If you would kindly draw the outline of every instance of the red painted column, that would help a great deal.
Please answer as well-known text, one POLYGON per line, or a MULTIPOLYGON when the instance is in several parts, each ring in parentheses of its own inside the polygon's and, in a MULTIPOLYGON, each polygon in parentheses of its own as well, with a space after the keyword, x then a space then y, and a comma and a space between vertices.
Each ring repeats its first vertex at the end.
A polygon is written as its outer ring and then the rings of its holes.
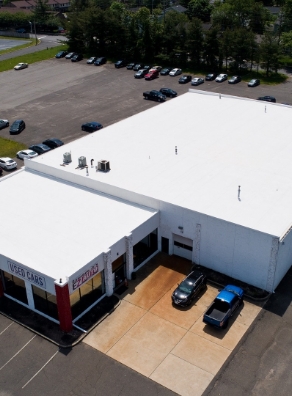
POLYGON ((0 275, 0 298, 4 296, 4 289, 1 277, 0 275))
POLYGON ((69 290, 68 283, 66 282, 62 283, 62 281, 60 278, 60 282, 55 281, 56 299, 57 301, 58 315, 60 323, 60 327, 62 331, 66 332, 66 333, 71 331, 73 326, 72 322, 71 305, 70 306, 69 290))

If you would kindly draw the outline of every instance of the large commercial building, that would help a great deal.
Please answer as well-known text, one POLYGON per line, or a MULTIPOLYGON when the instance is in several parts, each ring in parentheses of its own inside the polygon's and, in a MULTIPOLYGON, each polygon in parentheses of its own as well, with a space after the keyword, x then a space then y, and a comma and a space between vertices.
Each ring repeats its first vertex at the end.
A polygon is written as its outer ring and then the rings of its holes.
POLYGON ((190 92, 31 160, 26 160, 24 169, 1 179, 0 192, 2 199, 0 241, 0 264, 1 274, 0 293, 58 322, 64 331, 69 331, 76 320, 105 295, 111 295, 116 287, 159 251, 182 256, 189 260, 271 292, 275 289, 292 264, 292 232, 292 136, 290 130, 292 107, 192 90, 190 92))

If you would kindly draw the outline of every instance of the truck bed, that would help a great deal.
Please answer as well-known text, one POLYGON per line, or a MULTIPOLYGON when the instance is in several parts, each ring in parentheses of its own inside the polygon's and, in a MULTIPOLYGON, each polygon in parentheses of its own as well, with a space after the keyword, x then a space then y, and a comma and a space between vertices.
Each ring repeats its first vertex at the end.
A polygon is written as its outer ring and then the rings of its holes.
POLYGON ((217 300, 218 301, 215 300, 214 302, 207 311, 204 316, 219 322, 221 322, 224 318, 230 307, 229 304, 223 301, 217 300))

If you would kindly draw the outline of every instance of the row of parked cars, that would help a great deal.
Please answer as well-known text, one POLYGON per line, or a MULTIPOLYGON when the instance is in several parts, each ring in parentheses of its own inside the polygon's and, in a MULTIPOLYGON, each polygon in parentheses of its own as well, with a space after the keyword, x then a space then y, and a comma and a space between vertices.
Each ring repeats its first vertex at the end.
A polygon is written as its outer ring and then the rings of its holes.
MULTIPOLYGON (((77 62, 83 59, 83 55, 79 53, 74 52, 60 51, 55 55, 55 58, 59 59, 62 58, 69 59, 73 62, 77 62)), ((93 64, 97 66, 99 66, 106 63, 107 61, 108 60, 104 57, 91 57, 87 60, 87 64, 93 64)))
MULTIPOLYGON (((230 319, 238 308, 242 305, 243 301, 244 292, 240 287, 233 285, 227 285, 217 296, 203 315, 203 322, 212 326, 223 329, 227 328, 230 319)), ((190 273, 177 287, 172 294, 172 299, 173 305, 181 307, 187 307, 191 305, 194 299, 199 297, 201 293, 207 289, 207 276, 197 269, 193 269, 190 273)))

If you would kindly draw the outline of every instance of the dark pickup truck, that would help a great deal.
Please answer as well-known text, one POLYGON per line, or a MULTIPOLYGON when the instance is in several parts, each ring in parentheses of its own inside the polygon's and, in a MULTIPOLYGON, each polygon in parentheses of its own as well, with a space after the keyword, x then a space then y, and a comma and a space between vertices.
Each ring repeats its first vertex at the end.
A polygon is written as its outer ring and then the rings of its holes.
POLYGON ((228 285, 219 293, 211 305, 206 312, 203 317, 203 321, 204 323, 212 325, 216 327, 225 329, 228 325, 229 319, 233 314, 238 307, 242 304, 244 291, 242 289, 236 286, 232 285, 228 285))
POLYGON ((166 96, 160 92, 156 90, 151 90, 153 91, 147 91, 143 93, 144 98, 147 100, 152 100, 160 102, 165 102, 166 100, 166 96))

